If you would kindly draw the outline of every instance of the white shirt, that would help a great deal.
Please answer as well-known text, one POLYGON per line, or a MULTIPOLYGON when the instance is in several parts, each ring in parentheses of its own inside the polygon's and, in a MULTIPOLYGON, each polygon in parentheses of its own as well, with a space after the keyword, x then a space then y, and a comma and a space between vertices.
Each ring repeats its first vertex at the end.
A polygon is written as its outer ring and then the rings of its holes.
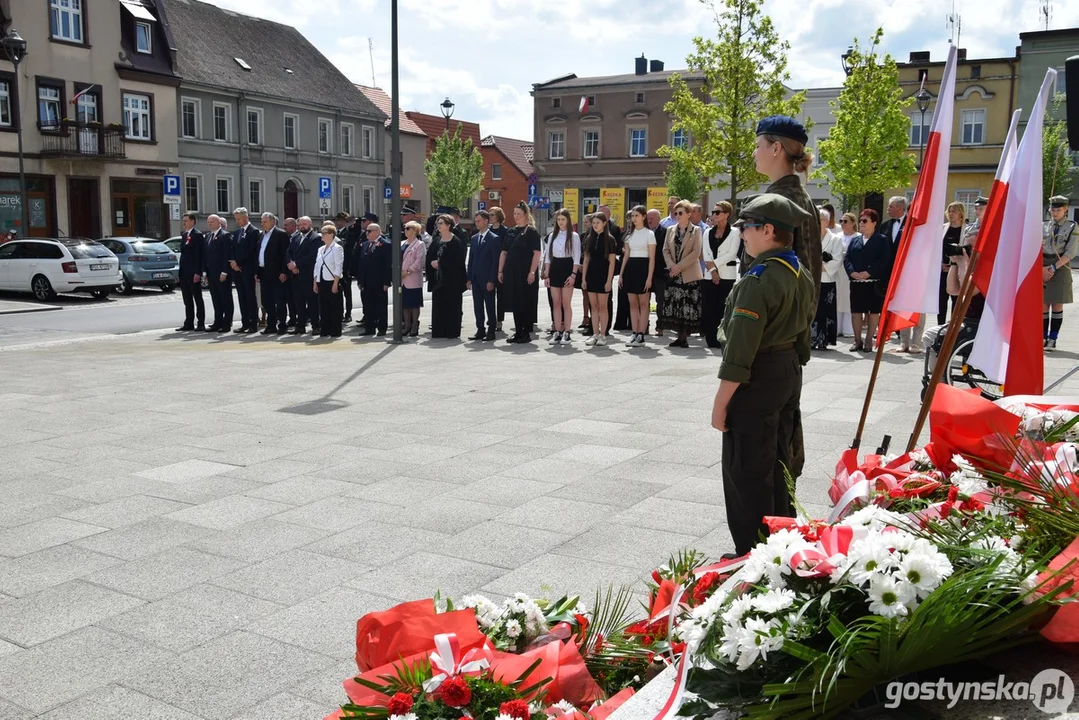
POLYGON ((823 262, 822 266, 821 281, 825 283, 833 283, 837 282, 840 274, 845 272, 843 268, 843 257, 845 250, 843 239, 838 235, 826 229, 822 238, 822 252, 832 256, 832 260, 823 262))
POLYGON ((336 278, 341 278, 343 274, 343 266, 344 258, 343 247, 335 241, 329 247, 325 246, 319 249, 314 268, 314 280, 320 280, 331 281, 336 278))
POLYGON ((544 263, 549 264, 554 259, 572 257, 574 265, 581 265, 581 244, 580 237, 577 232, 572 232, 570 242, 571 248, 567 249, 567 235, 566 231, 559 231, 553 240, 547 243, 545 253, 544 263))
POLYGON ((629 257, 634 258, 647 258, 649 254, 648 247, 657 245, 654 231, 645 228, 632 230, 625 238, 625 244, 629 249, 629 257))
POLYGON ((906 213, 891 225, 892 235, 891 239, 893 243, 897 242, 902 230, 902 225, 905 223, 906 215, 906 213))
MULTIPOLYGON (((730 231, 726 238, 722 240, 715 255, 714 262, 715 266, 719 272, 720 278, 726 280, 737 280, 737 265, 727 265, 732 261, 737 262, 737 255, 740 242, 740 232, 738 228, 730 227, 730 231)), ((706 236, 703 245, 711 255, 710 244, 706 236)))
POLYGON ((276 228, 276 226, 267 232, 264 232, 259 253, 259 267, 265 267, 265 253, 272 233, 276 228))

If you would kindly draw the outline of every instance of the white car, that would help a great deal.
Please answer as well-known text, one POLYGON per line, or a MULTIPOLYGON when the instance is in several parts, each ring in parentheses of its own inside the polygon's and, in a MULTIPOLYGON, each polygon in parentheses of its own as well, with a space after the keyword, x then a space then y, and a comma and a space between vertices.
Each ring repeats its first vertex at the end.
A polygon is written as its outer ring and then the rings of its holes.
POLYGON ((118 259, 108 248, 94 241, 66 239, 27 238, 7 242, 0 246, 0 289, 21 292, 32 292, 37 299, 44 301, 54 299, 57 293, 88 292, 98 298, 105 298, 123 281, 118 259))

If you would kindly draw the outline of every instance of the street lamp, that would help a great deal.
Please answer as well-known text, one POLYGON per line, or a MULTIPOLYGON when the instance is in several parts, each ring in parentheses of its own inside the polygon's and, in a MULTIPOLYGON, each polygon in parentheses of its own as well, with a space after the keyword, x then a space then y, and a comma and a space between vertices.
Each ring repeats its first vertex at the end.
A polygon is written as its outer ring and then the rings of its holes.
POLYGON ((456 105, 447 97, 440 105, 441 112, 446 120, 446 131, 448 134, 450 125, 449 121, 453 114, 456 105))
POLYGON ((920 148, 919 171, 920 172, 924 159, 925 139, 925 115, 930 105, 931 95, 923 86, 916 95, 917 106, 921 114, 919 135, 920 141, 920 148))
POLYGON ((848 78, 853 70, 852 60, 854 52, 853 51, 853 46, 849 46, 846 52, 841 57, 841 63, 845 74, 848 78))
POLYGON ((14 66, 14 72, 13 93, 15 101, 12 110, 17 121, 18 163, 19 167, 21 220, 20 236, 29 237, 28 208, 27 204, 24 165, 23 136, 22 131, 23 121, 19 85, 19 65, 27 53, 27 43, 13 28, 0 42, 8 58, 14 66))

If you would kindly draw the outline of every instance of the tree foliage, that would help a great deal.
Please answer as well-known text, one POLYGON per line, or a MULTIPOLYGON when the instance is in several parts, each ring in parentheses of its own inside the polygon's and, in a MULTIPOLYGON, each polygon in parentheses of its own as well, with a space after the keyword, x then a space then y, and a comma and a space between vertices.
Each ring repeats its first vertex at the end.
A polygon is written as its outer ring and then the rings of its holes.
POLYGON ((837 100, 831 102, 835 121, 828 138, 821 141, 817 152, 831 174, 830 186, 834 194, 855 201, 868 193, 882 193, 891 188, 909 186, 916 162, 909 152, 911 122, 906 112, 913 99, 903 99, 903 91, 899 84, 896 62, 889 53, 881 57, 878 51, 884 31, 878 27, 868 48, 864 50, 855 37, 850 57, 851 71, 837 100))
POLYGON ((1063 94, 1057 94, 1054 100, 1050 117, 1046 118, 1043 128, 1043 205, 1047 205, 1050 197, 1056 195, 1069 195, 1073 185, 1072 172, 1075 168, 1067 139, 1067 125, 1063 111, 1064 98, 1063 94))
POLYGON ((804 91, 788 97, 787 53, 790 44, 780 40, 771 20, 762 10, 763 0, 722 0, 722 12, 709 0, 700 0, 712 7, 717 30, 717 38, 694 37, 694 50, 687 58, 688 73, 703 75, 703 88, 696 89, 696 81, 674 74, 669 79, 674 95, 664 108, 674 119, 673 128, 686 130, 690 138, 690 147, 661 147, 658 152, 691 168, 698 176, 700 185, 707 189, 729 188, 732 200, 743 189, 763 182, 765 178, 756 171, 753 156, 756 123, 763 117, 775 114, 798 115, 805 97, 804 91))
POLYGON ((664 175, 666 185, 670 194, 694 202, 700 198, 704 189, 701 177, 688 161, 684 154, 679 154, 671 157, 664 175))
POLYGON ((445 133, 437 139, 435 148, 430 157, 424 162, 424 173, 428 181, 434 204, 458 207, 466 205, 469 199, 482 189, 482 182, 484 178, 482 155, 469 138, 461 138, 461 125, 452 134, 445 133))

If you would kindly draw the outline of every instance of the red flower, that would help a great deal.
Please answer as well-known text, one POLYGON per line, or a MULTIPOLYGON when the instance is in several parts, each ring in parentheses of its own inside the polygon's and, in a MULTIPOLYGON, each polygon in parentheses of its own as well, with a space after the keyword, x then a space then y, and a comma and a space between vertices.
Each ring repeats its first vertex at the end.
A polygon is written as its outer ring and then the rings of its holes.
POLYGON ((942 506, 940 510, 940 517, 944 519, 948 518, 951 513, 953 508, 954 502, 950 501, 946 501, 942 506))
POLYGON ((961 509, 970 512, 979 512, 984 510, 985 506, 983 502, 976 498, 970 498, 960 505, 961 509))
POLYGON ((414 703, 413 697, 404 692, 398 692, 392 696, 387 706, 389 716, 398 715, 404 715, 410 712, 414 703))
POLYGON ((468 705, 471 700, 471 690, 464 679, 458 675, 447 679, 440 685, 439 690, 442 701, 448 706, 458 708, 468 705))
POLYGON ((947 499, 949 503, 954 503, 958 498, 958 487, 953 485, 949 489, 947 499))
POLYGON ((531 714, 527 702, 523 700, 511 700, 501 704, 498 713, 508 715, 519 720, 529 720, 531 714))
POLYGON ((698 579, 693 590, 693 599, 695 604, 699 605, 705 602, 711 594, 714 589, 719 585, 719 577, 718 573, 710 572, 698 579))
POLYGON ((653 580, 657 585, 661 584, 663 579, 658 569, 652 571, 651 576, 653 580))

